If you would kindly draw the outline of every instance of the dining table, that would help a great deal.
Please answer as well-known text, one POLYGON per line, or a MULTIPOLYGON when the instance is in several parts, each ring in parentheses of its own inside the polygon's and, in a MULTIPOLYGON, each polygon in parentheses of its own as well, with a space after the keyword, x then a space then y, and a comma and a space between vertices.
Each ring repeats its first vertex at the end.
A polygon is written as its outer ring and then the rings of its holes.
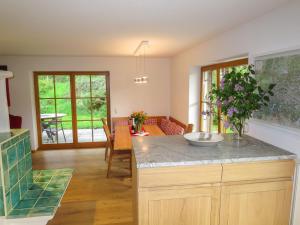
MULTIPOLYGON (((131 134, 131 130, 130 126, 123 125, 125 126, 117 126, 115 127, 114 146, 114 150, 119 150, 117 151, 126 150, 131 150, 132 148, 132 138, 134 138, 135 137, 131 134)), ((147 136, 165 136, 165 134, 160 128, 158 125, 143 125, 143 130, 146 134, 147 132, 147 136)))

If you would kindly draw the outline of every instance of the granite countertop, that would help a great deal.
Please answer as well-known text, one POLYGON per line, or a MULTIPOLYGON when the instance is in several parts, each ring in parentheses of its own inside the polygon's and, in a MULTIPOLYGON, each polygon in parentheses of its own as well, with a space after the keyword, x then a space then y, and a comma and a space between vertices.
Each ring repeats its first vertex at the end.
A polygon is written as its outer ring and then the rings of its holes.
POLYGON ((297 159, 296 155, 287 151, 248 136, 246 136, 239 142, 231 140, 231 135, 224 135, 225 140, 216 146, 212 147, 198 147, 189 145, 183 136, 159 136, 137 137, 133 138, 133 147, 137 165, 137 168, 148 168, 173 166, 196 165, 207 164, 228 163, 270 160, 297 159))

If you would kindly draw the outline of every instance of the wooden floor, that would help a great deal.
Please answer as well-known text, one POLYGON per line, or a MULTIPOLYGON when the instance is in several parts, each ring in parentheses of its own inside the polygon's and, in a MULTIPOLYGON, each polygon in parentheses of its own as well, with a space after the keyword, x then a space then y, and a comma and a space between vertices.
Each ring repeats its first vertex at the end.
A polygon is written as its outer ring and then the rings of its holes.
POLYGON ((115 162, 112 168, 112 178, 107 179, 106 176, 107 165, 104 160, 104 149, 84 149, 82 150, 62 150, 40 151, 33 153, 33 165, 34 169, 65 168, 74 168, 75 171, 69 187, 62 201, 61 207, 58 210, 53 220, 51 220, 47 225, 124 225, 132 225, 132 196, 131 179, 125 177, 129 175, 128 165, 128 161, 119 162, 115 162))

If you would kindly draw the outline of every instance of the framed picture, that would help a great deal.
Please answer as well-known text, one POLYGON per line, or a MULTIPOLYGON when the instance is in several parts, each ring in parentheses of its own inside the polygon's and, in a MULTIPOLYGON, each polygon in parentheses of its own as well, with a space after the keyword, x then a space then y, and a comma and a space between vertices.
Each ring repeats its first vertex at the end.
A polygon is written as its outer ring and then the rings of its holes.
POLYGON ((257 57, 255 59, 256 76, 261 86, 266 87, 271 83, 276 84, 274 91, 274 96, 271 97, 269 105, 254 113, 254 118, 282 126, 300 129, 300 50, 293 50, 274 54, 257 57))

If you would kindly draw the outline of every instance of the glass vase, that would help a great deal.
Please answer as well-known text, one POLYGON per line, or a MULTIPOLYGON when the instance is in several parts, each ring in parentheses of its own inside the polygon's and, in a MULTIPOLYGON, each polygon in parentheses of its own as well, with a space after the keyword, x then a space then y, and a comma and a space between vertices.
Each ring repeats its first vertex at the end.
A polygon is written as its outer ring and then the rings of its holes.
POLYGON ((135 133, 141 133, 142 131, 142 125, 144 124, 140 123, 136 123, 135 126, 135 133))
POLYGON ((237 140, 241 140, 242 139, 244 134, 248 132, 249 128, 248 124, 245 121, 242 125, 241 129, 239 131, 235 126, 234 128, 233 135, 233 139, 237 140))

